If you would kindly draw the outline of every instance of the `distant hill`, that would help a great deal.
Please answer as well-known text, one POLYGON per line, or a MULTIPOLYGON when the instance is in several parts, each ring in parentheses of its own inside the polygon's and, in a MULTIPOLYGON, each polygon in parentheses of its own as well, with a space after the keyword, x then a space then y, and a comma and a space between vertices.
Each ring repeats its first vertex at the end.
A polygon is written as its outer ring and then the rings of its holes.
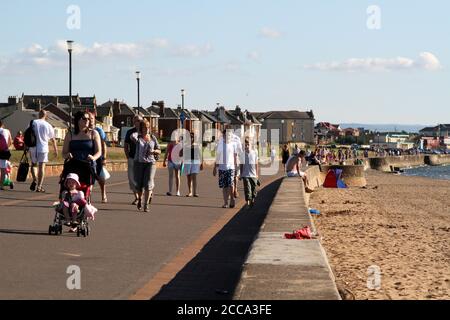
POLYGON ((414 124, 410 125, 390 124, 371 124, 351 123, 343 123, 340 128, 364 128, 367 130, 385 132, 393 132, 397 131, 398 132, 405 131, 409 133, 417 133, 423 128, 432 126, 434 125, 428 125, 414 124))

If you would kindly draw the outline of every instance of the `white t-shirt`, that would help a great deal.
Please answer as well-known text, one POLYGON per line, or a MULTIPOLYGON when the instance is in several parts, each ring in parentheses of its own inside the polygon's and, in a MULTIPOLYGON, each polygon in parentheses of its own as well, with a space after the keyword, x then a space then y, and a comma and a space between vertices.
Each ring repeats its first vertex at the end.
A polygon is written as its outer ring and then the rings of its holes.
POLYGON ((48 144, 50 139, 54 139, 55 137, 54 129, 47 121, 40 119, 33 121, 33 125, 34 131, 36 135, 36 148, 38 153, 48 153, 49 149, 48 144))
POLYGON ((276 157, 276 151, 277 150, 273 149, 271 151, 271 157, 274 158, 276 157))
POLYGON ((223 140, 221 140, 218 144, 216 150, 216 163, 219 164, 219 170, 225 171, 228 170, 233 169, 231 170, 236 170, 235 164, 234 161, 234 157, 235 153, 237 156, 237 148, 236 143, 233 142, 224 144, 223 140))
POLYGON ((240 158, 240 162, 243 166, 243 171, 242 169, 241 176, 244 177, 250 177, 255 178, 257 177, 256 166, 258 162, 258 155, 256 151, 251 149, 248 153, 244 151, 240 158))

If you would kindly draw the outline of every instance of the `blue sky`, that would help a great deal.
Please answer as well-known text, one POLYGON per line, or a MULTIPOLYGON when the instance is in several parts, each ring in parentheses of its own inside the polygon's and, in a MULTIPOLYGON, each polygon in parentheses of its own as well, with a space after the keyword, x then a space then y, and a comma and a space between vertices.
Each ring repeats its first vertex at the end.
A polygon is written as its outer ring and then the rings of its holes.
POLYGON ((240 105, 252 111, 283 110, 289 109, 314 110, 317 121, 416 124, 450 123, 450 49, 448 42, 450 35, 450 3, 446 1, 374 1, 354 0, 344 1, 254 0, 208 1, 204 0, 168 1, 115 0, 67 1, 43 1, 1 2, 0 39, 0 101, 5 101, 10 94, 68 94, 67 57, 63 42, 68 38, 77 42, 73 60, 73 92, 85 96, 96 94, 100 103, 115 98, 136 104, 135 69, 142 71, 141 100, 146 107, 154 100, 165 100, 170 107, 180 103, 180 88, 187 89, 186 106, 192 108, 212 109, 217 102, 230 106, 240 105), (367 27, 367 21, 376 16, 366 11, 373 4, 380 9, 380 29, 372 30, 367 27), (80 10, 80 29, 69 29, 66 22, 75 16, 66 9, 75 4, 80 10))

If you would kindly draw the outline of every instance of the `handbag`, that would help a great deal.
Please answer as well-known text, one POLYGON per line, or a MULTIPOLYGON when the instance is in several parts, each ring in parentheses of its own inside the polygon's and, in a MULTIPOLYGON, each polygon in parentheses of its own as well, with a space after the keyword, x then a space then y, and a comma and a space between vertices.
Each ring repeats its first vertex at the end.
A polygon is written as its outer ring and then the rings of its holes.
POLYGON ((29 167, 30 167, 26 151, 24 151, 24 153, 20 161, 19 167, 17 173, 16 181, 19 182, 26 182, 28 175, 29 171, 29 167))
MULTIPOLYGON (((157 138, 153 135, 151 135, 151 137, 155 144, 155 146, 159 144, 158 143, 157 138)), ((155 161, 159 161, 160 157, 159 153, 158 155, 154 155, 155 161)), ((160 150, 159 148, 155 148, 156 150, 160 150)))
POLYGON ((105 167, 103 167, 99 175, 100 179, 104 181, 108 180, 108 178, 109 180, 111 176, 110 174, 105 167))

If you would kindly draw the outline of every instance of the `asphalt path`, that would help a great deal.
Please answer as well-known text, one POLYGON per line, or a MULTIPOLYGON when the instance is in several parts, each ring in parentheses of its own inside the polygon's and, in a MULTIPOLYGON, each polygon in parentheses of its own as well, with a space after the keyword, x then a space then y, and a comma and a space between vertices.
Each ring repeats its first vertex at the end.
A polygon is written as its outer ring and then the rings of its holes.
MULTIPOLYGON (((95 189, 93 195, 93 203, 99 210, 95 221, 90 223, 91 233, 88 238, 79 238, 65 229, 61 236, 48 236, 48 227, 55 215, 51 205, 57 198, 58 187, 57 178, 47 178, 45 181, 46 195, 29 191, 29 184, 17 184, 14 190, 0 191, 0 299, 128 299, 145 286, 169 263, 179 255, 226 214, 248 212, 239 208, 233 209, 222 209, 222 196, 217 181, 209 167, 198 176, 200 198, 172 197, 166 196, 168 180, 167 169, 157 169, 155 194, 149 213, 140 213, 131 203, 133 199, 128 188, 126 172, 114 172, 108 183, 107 191, 109 203, 101 205, 99 191, 95 189), (68 279, 74 276, 72 266, 80 269, 81 289, 69 289, 67 285, 68 279)), ((262 221, 257 211, 263 211, 267 209, 276 189, 272 188, 263 193, 265 199, 246 219, 247 225, 252 225, 256 231, 262 221)), ((277 176, 263 176, 261 180, 263 184, 268 184, 282 175, 280 171, 277 176)), ((182 196, 187 193, 186 178, 182 177, 182 196)), ((178 298, 165 291, 164 299, 178 298)), ((242 183, 239 187, 241 195, 240 204, 242 207, 243 194, 242 183)), ((233 238, 233 233, 228 232, 227 237, 233 238)), ((222 250, 216 245, 215 250, 222 250)), ((193 291, 191 298, 196 298, 193 291)), ((192 259, 196 258, 194 253, 192 259)))

